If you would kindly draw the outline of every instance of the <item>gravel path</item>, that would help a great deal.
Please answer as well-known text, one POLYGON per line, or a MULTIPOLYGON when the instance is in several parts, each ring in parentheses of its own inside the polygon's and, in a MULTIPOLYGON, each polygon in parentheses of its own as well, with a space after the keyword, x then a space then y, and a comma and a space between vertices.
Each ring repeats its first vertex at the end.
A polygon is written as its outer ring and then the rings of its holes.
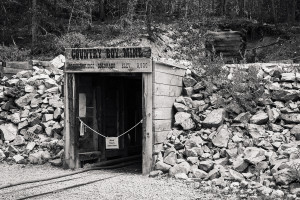
MULTIPOLYGON (((209 192, 204 192, 200 189, 195 189, 193 184, 189 184, 182 181, 165 177, 159 178, 150 178, 141 175, 140 169, 136 166, 114 170, 106 170, 90 171, 85 173, 43 182, 17 186, 16 187, 0 190, 0 199, 4 199, 6 200, 19 198, 69 186, 80 183, 88 182, 92 180, 103 179, 97 182, 83 186, 33 198, 30 199, 42 199, 51 200, 55 199, 62 200, 91 199, 112 200, 127 199, 125 200, 156 199, 162 199, 166 200, 177 199, 183 200, 210 199, 226 199, 225 197, 215 193, 209 192)), ((72 172, 71 170, 64 170, 59 168, 55 168, 47 164, 43 165, 14 165, 0 164, 0 186, 16 182, 41 178, 45 178, 72 172)))

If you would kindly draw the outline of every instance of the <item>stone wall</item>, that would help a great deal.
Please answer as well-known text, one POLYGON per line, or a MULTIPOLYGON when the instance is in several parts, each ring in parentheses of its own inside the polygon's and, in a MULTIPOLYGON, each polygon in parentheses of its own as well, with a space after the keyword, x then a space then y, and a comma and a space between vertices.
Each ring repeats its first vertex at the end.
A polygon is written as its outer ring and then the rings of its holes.
POLYGON ((265 93, 258 100, 253 108, 247 110, 233 101, 232 96, 220 96, 218 92, 220 88, 213 84, 206 81, 190 71, 186 75, 183 80, 185 87, 185 96, 179 96, 173 104, 177 111, 175 115, 175 125, 168 135, 161 150, 157 151, 155 168, 157 171, 152 172, 151 175, 166 173, 177 178, 207 180, 212 180, 215 185, 226 187, 229 181, 240 182, 245 188, 256 185, 258 190, 267 194, 275 194, 282 198, 283 193, 275 189, 279 187, 290 188, 294 194, 300 186, 295 181, 299 179, 300 153, 300 124, 300 73, 296 72, 299 66, 282 64, 258 64, 228 65, 223 67, 231 72, 227 78, 231 79, 236 70, 254 67, 258 70, 257 76, 268 83, 262 85, 265 93))
POLYGON ((64 117, 64 106, 62 98, 63 71, 56 68, 49 70, 33 66, 33 70, 27 71, 21 71, 9 78, 5 77, 0 80, 0 133, 1 137, 0 144, 0 161, 12 162, 23 164, 29 163, 36 164, 41 164, 51 159, 54 165, 62 165, 62 160, 64 143, 63 139, 64 117))

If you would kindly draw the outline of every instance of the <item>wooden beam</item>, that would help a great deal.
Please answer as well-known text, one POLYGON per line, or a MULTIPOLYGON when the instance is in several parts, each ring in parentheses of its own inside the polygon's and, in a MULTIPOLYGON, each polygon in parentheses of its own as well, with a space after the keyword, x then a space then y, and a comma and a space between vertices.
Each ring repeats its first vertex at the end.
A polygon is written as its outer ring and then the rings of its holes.
POLYGON ((64 168, 69 168, 70 166, 70 133, 69 110, 69 103, 68 99, 70 94, 69 95, 68 86, 69 79, 67 78, 71 75, 65 74, 64 79, 64 109, 65 107, 64 116, 65 121, 64 136, 64 160, 63 164, 64 168))
POLYGON ((153 122, 154 130, 155 132, 160 131, 170 131, 172 127, 172 124, 171 120, 167 119, 168 120, 154 120, 153 122))
POLYGON ((160 96, 154 96, 154 100, 153 107, 156 108, 168 108, 172 107, 175 101, 175 100, 177 97, 160 96))
POLYGON ((159 132, 155 132, 155 144, 159 144, 164 142, 166 140, 167 136, 170 132, 171 131, 161 131, 159 132))
POLYGON ((178 86, 182 86, 182 77, 180 76, 173 75, 165 73, 159 72, 155 72, 155 78, 154 76, 155 83, 158 83, 168 85, 178 86))
POLYGON ((174 86, 157 83, 152 84, 154 85, 153 87, 154 95, 159 96, 166 96, 177 97, 181 95, 182 91, 182 87, 178 86, 174 86))
POLYGON ((180 76, 184 76, 184 75, 186 71, 186 69, 178 68, 180 67, 175 67, 167 65, 159 64, 155 64, 155 72, 161 72, 170 74, 180 76))
POLYGON ((153 111, 153 119, 156 120, 172 120, 173 118, 173 109, 172 107, 168 107, 166 108, 154 108, 153 111))
POLYGON ((143 77, 143 120, 144 118, 143 125, 143 144, 142 157, 143 155, 142 171, 143 175, 148 175, 152 169, 152 161, 153 159, 152 154, 153 144, 153 140, 152 119, 152 74, 146 74, 144 73, 142 77, 143 77))
POLYGON ((74 125, 73 133, 74 143, 73 147, 74 149, 74 155, 75 167, 76 169, 80 167, 80 163, 79 156, 78 151, 79 153, 79 128, 80 124, 78 118, 77 120, 77 116, 79 116, 79 108, 78 110, 79 104, 79 100, 78 96, 79 96, 77 88, 78 82, 78 75, 74 74, 73 75, 73 85, 72 83, 73 89, 73 111, 74 117, 73 115, 74 125))

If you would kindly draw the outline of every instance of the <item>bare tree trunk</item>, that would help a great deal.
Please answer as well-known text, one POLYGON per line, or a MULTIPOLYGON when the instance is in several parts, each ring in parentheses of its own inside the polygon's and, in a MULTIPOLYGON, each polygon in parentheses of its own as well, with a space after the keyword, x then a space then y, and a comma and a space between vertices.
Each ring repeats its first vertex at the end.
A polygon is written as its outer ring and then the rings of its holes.
POLYGON ((136 0, 129 0, 128 2, 128 6, 127 6, 128 8, 127 15, 130 21, 132 21, 134 17, 135 13, 135 9, 137 5, 138 1, 136 0))
POLYGON ((277 24, 278 21, 277 16, 275 4, 275 0, 272 0, 272 10, 273 16, 274 24, 277 24))
POLYGON ((104 0, 99 0, 99 8, 100 16, 100 20, 103 21, 105 20, 105 4, 104 0))
POLYGON ((294 24, 296 20, 296 11, 297 1, 296 0, 292 0, 292 9, 291 18, 291 22, 294 24))
POLYGON ((32 34, 32 49, 36 43, 37 39, 37 12, 36 5, 37 7, 36 0, 32 0, 32 32, 31 30, 32 34))
POLYGON ((150 40, 153 42, 155 41, 153 32, 151 27, 152 25, 152 0, 147 0, 146 5, 146 20, 147 32, 150 40))
POLYGON ((184 15, 186 19, 188 16, 189 2, 189 0, 185 0, 185 15, 184 15))
POLYGON ((287 23, 289 23, 291 25, 295 22, 295 18, 296 6, 296 0, 286 0, 287 8, 287 21, 286 19, 287 23))

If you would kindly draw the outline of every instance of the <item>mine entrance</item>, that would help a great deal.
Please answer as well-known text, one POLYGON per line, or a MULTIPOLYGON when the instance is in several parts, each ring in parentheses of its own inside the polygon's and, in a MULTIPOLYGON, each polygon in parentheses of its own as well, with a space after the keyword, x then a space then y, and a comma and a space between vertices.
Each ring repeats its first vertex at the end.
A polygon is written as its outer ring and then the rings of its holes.
POLYGON ((71 169, 82 167, 85 162, 110 163, 130 159, 127 157, 139 157, 135 155, 142 155, 142 170, 143 174, 149 173, 152 167, 152 148, 153 144, 152 119, 152 111, 153 62, 151 56, 151 48, 147 47, 109 47, 105 48, 99 47, 95 48, 78 48, 66 49, 66 61, 64 69, 65 79, 64 95, 65 105, 65 151, 64 166, 71 169))
POLYGON ((94 130, 101 134, 98 134, 86 127, 82 131, 79 127, 79 159, 81 162, 94 161, 102 161, 121 158, 136 155, 142 155, 142 124, 140 123, 143 117, 142 114, 142 74, 123 74, 82 74, 78 75, 78 93, 79 104, 78 111, 81 120, 94 130), (104 137, 117 137, 118 148, 111 148, 107 147, 107 139, 104 137), (130 130, 128 133, 124 133, 128 130, 130 130))

